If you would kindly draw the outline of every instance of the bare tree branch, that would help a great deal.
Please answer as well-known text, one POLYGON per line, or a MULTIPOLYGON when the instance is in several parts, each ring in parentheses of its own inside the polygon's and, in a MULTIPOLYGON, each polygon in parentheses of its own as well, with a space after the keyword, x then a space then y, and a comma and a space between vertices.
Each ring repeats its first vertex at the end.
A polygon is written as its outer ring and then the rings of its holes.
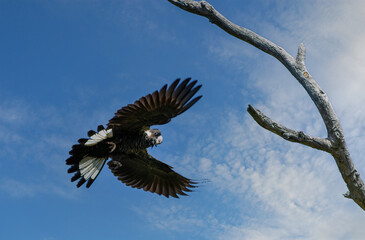
POLYGON ((305 89, 317 108, 326 126, 328 137, 324 138, 312 137, 300 132, 289 129, 275 122, 251 106, 248 107, 248 111, 257 123, 261 126, 277 134, 287 140, 300 143, 323 151, 329 152, 334 158, 341 174, 349 190, 344 196, 352 199, 365 211, 365 189, 364 184, 360 176, 353 163, 345 141, 343 130, 331 104, 326 94, 310 74, 306 68, 305 61, 305 48, 303 44, 300 44, 296 58, 293 57, 281 47, 248 29, 239 26, 231 22, 216 10, 212 5, 205 1, 181 0, 168 0, 169 2, 182 9, 189 12, 206 17, 213 23, 231 35, 244 41, 273 56, 282 63, 305 89))
POLYGON ((326 138, 313 137, 308 135, 301 131, 296 131, 288 128, 274 121, 265 115, 260 111, 249 105, 247 109, 249 113, 258 124, 264 128, 278 135, 286 140, 303 144, 319 150, 325 151, 330 153, 331 149, 332 143, 326 138))

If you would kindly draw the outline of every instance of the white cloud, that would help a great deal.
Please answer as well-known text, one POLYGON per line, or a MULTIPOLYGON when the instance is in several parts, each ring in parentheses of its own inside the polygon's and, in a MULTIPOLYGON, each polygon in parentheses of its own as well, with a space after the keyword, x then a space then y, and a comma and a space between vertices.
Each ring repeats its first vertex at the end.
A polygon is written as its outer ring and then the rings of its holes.
MULTIPOLYGON (((196 215, 199 209, 193 209, 177 211, 178 207, 170 205, 163 214, 158 212, 160 208, 151 211, 147 218, 150 223, 157 227, 179 231, 197 226, 216 231, 214 239, 362 239, 365 233, 362 223, 365 219, 362 210, 352 201, 342 196, 347 190, 334 160, 329 154, 294 143, 290 143, 258 126, 247 113, 243 113, 236 109, 225 109, 214 132, 201 136, 194 136, 189 145, 189 155, 170 157, 178 170, 183 169, 190 176, 203 176, 211 181, 204 190, 218 199, 222 198, 227 212, 235 212, 234 216, 223 220, 217 211, 208 214, 196 215), (207 216, 211 219, 206 223, 201 220, 207 216), (195 165, 193 159, 199 159, 195 165)), ((307 65, 310 72, 329 95, 343 125, 351 153, 360 173, 365 173, 365 164, 355 160, 363 156, 365 142, 361 137, 365 129, 363 124, 365 117, 362 104, 364 97, 364 71, 361 65, 365 52, 361 42, 365 37, 365 33, 359 32, 363 25, 363 8, 356 8, 356 2, 347 3, 322 1, 304 4, 300 11, 299 16, 305 16, 304 20, 298 16, 298 10, 293 6, 281 10, 280 23, 284 25, 284 30, 275 27, 268 22, 260 28, 270 40, 279 40, 281 46, 295 54, 297 47, 303 40, 307 48, 307 65), (293 21, 283 21, 287 16, 293 21), (354 13, 354 18, 348 16, 354 13)), ((250 83, 251 91, 241 90, 243 94, 254 100, 242 104, 252 103, 270 117, 292 129, 301 130, 314 136, 327 137, 325 127, 317 110, 304 90, 282 65, 270 57, 261 58, 258 50, 242 42, 233 40, 229 37, 212 40, 209 47, 210 54, 236 74, 247 74, 245 68, 250 67, 248 79, 242 80, 250 83)))
MULTIPOLYGON (((67 152, 73 143, 63 134, 62 130, 69 129, 66 133, 77 135, 72 128, 67 126, 67 122, 76 118, 80 119, 77 113, 67 110, 69 119, 65 118, 65 109, 57 109, 53 107, 31 104, 15 98, 9 98, 11 99, 0 103, 0 129, 1 135, 0 142, 2 146, 0 154, 1 158, 7 160, 0 163, 0 167, 3 172, 0 181, 0 192, 11 197, 20 198, 27 198, 45 194, 54 195, 65 198, 76 198, 76 189, 72 186, 71 191, 69 182, 64 182, 67 168, 64 164, 67 152), (14 168, 16 172, 16 176, 14 176, 14 168), (38 177, 33 177, 35 173, 38 177), (74 113, 75 117, 71 118, 74 113)), ((86 121, 81 121, 81 124, 86 121)))
MULTIPOLYGON (((219 145, 219 149, 225 149, 223 157, 215 152, 205 155, 205 159, 200 161, 200 166, 204 166, 207 161, 209 168, 201 168, 201 175, 205 174, 212 181, 211 185, 213 191, 223 195, 227 198, 234 199, 233 205, 224 207, 230 210, 234 209, 242 215, 230 223, 219 220, 217 224, 222 231, 218 239, 343 239, 345 235, 352 239, 360 239, 365 232, 361 224, 364 219, 362 210, 351 201, 342 196, 347 190, 333 159, 326 153, 293 143, 289 143, 256 125, 248 116, 240 122, 238 117, 231 113, 230 122, 222 124, 222 128, 230 126, 232 127, 224 144, 219 145), (247 201, 255 208, 255 216, 247 219, 247 201)), ((203 153, 209 152, 202 149, 203 153)))
POLYGON ((28 184, 11 179, 7 179, 0 182, 0 189, 6 192, 13 197, 30 197, 34 196, 36 191, 37 191, 34 186, 31 186, 28 184))
POLYGON ((214 217, 210 216, 203 218, 194 208, 190 208, 183 204, 176 203, 172 202, 168 202, 160 201, 165 203, 164 204, 153 206, 154 207, 149 206, 146 208, 137 207, 132 209, 137 213, 150 223, 151 223, 152 227, 157 229, 164 230, 180 232, 192 232, 199 228, 203 229, 210 225, 214 225, 218 222, 214 217))
POLYGON ((36 182, 38 181, 27 182, 22 179, 21 180, 17 180, 9 178, 3 178, 0 182, 0 190, 4 193, 14 198, 26 198, 33 197, 45 194, 45 195, 49 194, 58 196, 67 199, 77 199, 77 191, 74 189, 66 189, 66 187, 51 183, 47 182, 43 183, 36 182))
MULTIPOLYGON (((353 202, 340 195, 348 191, 332 157, 326 153, 293 143, 288 142, 261 128, 246 114, 244 120, 239 112, 228 110, 229 118, 221 120, 222 126, 217 132, 227 132, 224 143, 214 143, 202 149, 202 145, 198 147, 209 161, 210 174, 205 167, 202 173, 207 174, 214 179, 213 183, 222 194, 228 194, 241 202, 249 201, 256 209, 255 217, 248 220, 243 204, 234 205, 242 214, 239 223, 225 224, 225 229, 218 239, 362 239, 365 233, 362 223, 365 219, 363 211, 353 202), (224 154, 217 152, 217 148, 225 150, 224 154)), ((309 70, 330 97, 345 130, 345 136, 349 136, 349 147, 353 157, 363 157, 365 141, 363 140, 365 112, 363 108, 365 84, 364 75, 365 49, 362 42, 365 37, 365 32, 359 31, 365 23, 363 2, 357 1, 343 3, 339 1, 329 3, 322 2, 304 4, 299 10, 293 6, 281 10, 280 22, 284 28, 284 32, 269 23, 261 27, 266 30, 265 36, 275 33, 271 40, 279 39, 281 47, 292 49, 301 43, 293 41, 302 38, 307 47, 307 63, 309 70), (305 19, 298 18, 305 13, 305 19), (289 17, 292 21, 284 21, 289 17)), ((311 135, 325 137, 325 127, 314 105, 301 87, 291 75, 271 60, 256 59, 255 55, 250 55, 257 66, 252 69, 249 80, 257 90, 255 93, 267 97, 254 105, 266 114, 281 123, 296 130, 303 130, 311 135)), ((212 43, 211 52, 228 65, 233 64, 237 66, 243 63, 241 59, 246 57, 244 51, 237 51, 240 47, 232 45, 232 40, 221 39, 221 44, 212 43)), ((365 171, 365 164, 359 163, 353 158, 361 174, 365 171)))
MULTIPOLYGON (((134 209, 153 226, 164 231, 169 230, 180 232, 191 231, 201 228, 211 232, 210 239, 360 239, 365 235, 363 211, 352 201, 340 196, 347 191, 333 159, 328 154, 286 141, 258 126, 247 113, 226 109, 219 120, 219 128, 203 137, 197 135, 189 144, 189 156, 164 156, 179 173, 189 176, 202 176, 211 180, 204 190, 208 195, 223 199, 223 203, 229 203, 206 213, 193 206, 187 208, 174 202, 158 206, 134 209), (219 210, 235 212, 234 216, 227 218, 218 217, 219 210)), ((365 143, 363 139, 365 114, 363 110, 364 94, 364 55, 363 40, 365 35, 363 31, 365 6, 363 1, 342 2, 338 1, 311 1, 298 7, 297 3, 274 10, 280 13, 275 23, 281 23, 280 29, 268 22, 259 25, 260 33, 279 44, 294 54, 301 40, 306 44, 309 70, 329 95, 344 127, 352 155, 362 176, 365 171, 365 163, 361 162, 365 143)), ((288 127, 322 137, 326 136, 324 126, 314 105, 296 80, 274 59, 269 56, 262 58, 263 53, 247 44, 234 40, 228 34, 226 38, 215 40, 208 49, 233 71, 247 71, 245 67, 250 66, 248 78, 242 81, 249 81, 253 90, 236 89, 252 99, 252 103, 269 116, 288 127)), ((88 121, 77 113, 82 106, 72 112, 50 108, 35 115, 48 120, 38 125, 43 129, 44 125, 66 129, 76 138, 80 135, 75 130, 83 127, 86 122, 92 125, 92 120, 105 118, 104 112, 96 112, 87 115, 88 121), (75 115, 75 119, 62 117, 62 112, 75 115)), ((35 182, 28 183, 23 180, 9 179, 0 180, 0 189, 13 197, 32 197, 40 193, 50 192, 64 197, 73 195, 53 183, 43 186, 35 182)), ((56 161, 61 160, 61 156, 51 152, 50 148, 58 148, 73 144, 55 134, 45 133, 37 137, 40 142, 34 141, 31 152, 41 152, 41 162, 49 174, 64 170, 64 166, 53 169, 56 161)), ((26 108, 12 109, 4 104, 0 108, 0 122, 19 122, 26 117, 23 112, 30 113, 26 108)), ((137 15, 131 15, 127 6, 120 16, 132 22, 131 28, 143 24, 137 15)), ((151 22, 147 26, 150 35, 162 29, 151 22)), ((12 143, 26 140, 8 131, 6 139, 13 137, 12 143)), ((171 38, 164 32, 163 39, 171 38)), ((189 121, 196 121, 196 118, 185 118, 189 121)), ((198 121, 211 122, 203 118, 198 121)), ((273 19, 278 15, 272 14, 273 19)))
POLYGON ((204 172, 207 172, 211 170, 212 162, 210 159, 206 158, 204 158, 204 157, 200 159, 200 165, 199 169, 204 172))

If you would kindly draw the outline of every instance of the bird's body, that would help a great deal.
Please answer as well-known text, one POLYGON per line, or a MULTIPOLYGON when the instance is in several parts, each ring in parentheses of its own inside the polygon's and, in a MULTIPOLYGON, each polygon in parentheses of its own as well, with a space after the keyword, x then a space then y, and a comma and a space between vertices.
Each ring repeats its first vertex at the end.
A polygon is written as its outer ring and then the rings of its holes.
POLYGON ((113 139, 110 139, 110 141, 115 143, 116 147, 116 153, 121 152, 137 152, 143 149, 153 146, 151 142, 146 137, 146 133, 144 132, 140 132, 137 134, 132 134, 128 132, 119 131, 115 133, 113 139))
POLYGON ((154 158, 148 153, 147 148, 161 144, 163 139, 160 130, 156 129, 150 129, 150 126, 155 125, 168 123, 172 118, 184 112, 199 100, 201 95, 189 101, 201 87, 201 85, 194 88, 197 80, 189 83, 190 79, 186 79, 179 85, 179 78, 172 83, 167 90, 167 84, 160 90, 139 99, 134 104, 130 104, 117 111, 115 115, 109 122, 106 129, 100 124, 96 132, 91 129, 88 133, 89 139, 79 139, 79 144, 74 145, 70 153, 71 157, 66 160, 66 165, 72 165, 68 172, 75 174, 70 181, 75 181, 80 179, 77 185, 78 188, 86 182, 86 187, 90 187, 102 169, 106 161, 111 157, 111 160, 108 165, 114 175, 126 185, 155 193, 162 194, 167 197, 172 196, 177 198, 178 194, 185 195, 184 191, 190 191, 190 188, 194 187, 194 182, 189 179, 184 177, 172 170, 172 167, 154 158))

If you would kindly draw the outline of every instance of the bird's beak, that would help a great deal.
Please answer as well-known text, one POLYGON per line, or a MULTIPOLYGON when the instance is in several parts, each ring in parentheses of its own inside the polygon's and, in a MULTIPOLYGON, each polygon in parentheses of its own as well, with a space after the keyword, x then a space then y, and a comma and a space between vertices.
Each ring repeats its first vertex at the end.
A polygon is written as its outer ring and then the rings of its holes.
POLYGON ((164 137, 160 136, 156 139, 155 146, 158 146, 156 145, 161 144, 163 140, 163 138, 164 137))

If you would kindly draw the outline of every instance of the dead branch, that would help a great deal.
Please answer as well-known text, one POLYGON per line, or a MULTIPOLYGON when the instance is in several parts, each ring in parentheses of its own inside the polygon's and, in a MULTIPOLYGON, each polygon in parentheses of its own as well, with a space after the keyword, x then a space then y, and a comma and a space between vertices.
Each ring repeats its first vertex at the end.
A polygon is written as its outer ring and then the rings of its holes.
POLYGON ((317 108, 325 124, 328 134, 327 138, 312 137, 300 131, 292 130, 274 121, 266 116, 258 110, 249 105, 248 112, 259 125, 289 141, 300 143, 310 147, 330 153, 336 161, 339 170, 349 190, 344 196, 353 200, 365 211, 365 189, 364 184, 360 176, 353 163, 345 141, 343 130, 331 104, 326 94, 310 74, 306 68, 305 61, 305 51, 304 44, 300 44, 296 58, 292 56, 281 47, 250 30, 239 26, 231 22, 216 10, 212 5, 205 1, 181 0, 168 0, 169 2, 186 11, 208 18, 210 22, 216 25, 231 35, 242 40, 271 55, 281 62, 305 89, 317 108))

